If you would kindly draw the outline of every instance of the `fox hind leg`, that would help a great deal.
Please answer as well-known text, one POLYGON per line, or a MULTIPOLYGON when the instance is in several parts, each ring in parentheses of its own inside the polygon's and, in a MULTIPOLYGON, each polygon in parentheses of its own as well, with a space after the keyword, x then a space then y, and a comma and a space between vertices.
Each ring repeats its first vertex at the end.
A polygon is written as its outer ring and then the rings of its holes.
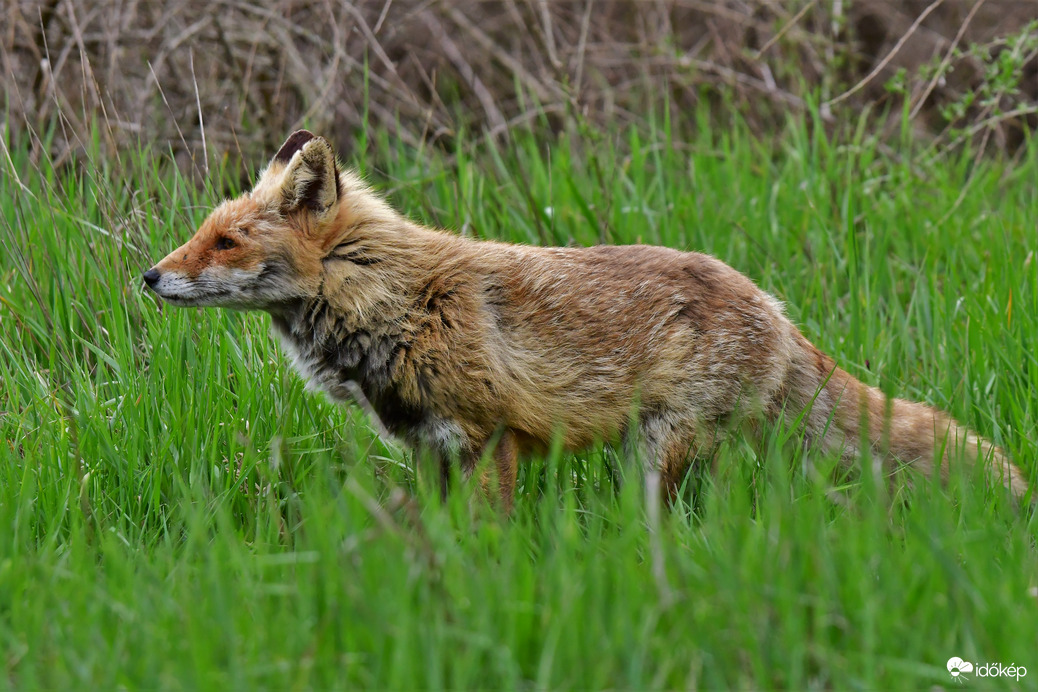
POLYGON ((624 436, 624 448, 628 456, 636 458, 644 470, 647 495, 655 495, 670 505, 676 500, 683 481, 693 462, 711 452, 719 441, 719 433, 713 430, 705 436, 698 434, 699 426, 687 419, 656 414, 642 416, 633 431, 624 436))

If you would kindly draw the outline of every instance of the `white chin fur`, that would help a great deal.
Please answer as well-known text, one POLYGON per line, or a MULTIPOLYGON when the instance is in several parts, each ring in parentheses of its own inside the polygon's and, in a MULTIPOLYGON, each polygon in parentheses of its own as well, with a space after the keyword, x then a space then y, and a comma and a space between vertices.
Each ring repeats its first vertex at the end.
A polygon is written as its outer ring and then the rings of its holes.
POLYGON ((242 291, 254 279, 258 272, 221 268, 205 269, 196 279, 191 279, 179 272, 164 272, 152 289, 155 294, 169 304, 180 307, 240 307, 249 305, 256 298, 242 291))

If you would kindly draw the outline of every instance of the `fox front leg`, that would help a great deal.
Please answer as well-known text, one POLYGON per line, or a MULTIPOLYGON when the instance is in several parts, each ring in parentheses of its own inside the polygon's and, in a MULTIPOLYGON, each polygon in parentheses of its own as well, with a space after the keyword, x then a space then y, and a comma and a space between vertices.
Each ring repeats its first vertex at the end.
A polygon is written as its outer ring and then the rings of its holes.
POLYGON ((498 435, 489 436, 483 443, 454 454, 434 450, 432 455, 438 475, 441 500, 446 501, 451 489, 453 468, 457 462, 462 482, 469 483, 474 475, 478 475, 482 496, 493 505, 497 506, 506 514, 510 513, 513 506, 517 474, 519 450, 518 439, 513 431, 506 429, 498 435))
POLYGON ((484 466, 480 475, 480 483, 483 494, 487 499, 492 501, 496 500, 500 508, 505 514, 509 514, 513 507, 517 473, 519 449, 518 441, 513 431, 506 429, 495 442, 493 438, 489 440, 486 446, 493 446, 490 463, 484 466))

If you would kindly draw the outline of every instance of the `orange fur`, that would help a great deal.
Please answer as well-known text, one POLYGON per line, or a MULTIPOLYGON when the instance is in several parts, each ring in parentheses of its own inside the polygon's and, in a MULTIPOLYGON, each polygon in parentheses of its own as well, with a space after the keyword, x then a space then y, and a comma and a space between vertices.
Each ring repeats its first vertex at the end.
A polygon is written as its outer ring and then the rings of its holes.
MULTIPOLYGON (((144 277, 159 296, 175 305, 211 305, 268 311, 276 331, 308 383, 339 400, 352 400, 356 383, 388 429, 413 445, 427 447, 445 461, 457 456, 468 475, 494 439, 492 474, 504 507, 511 506, 518 456, 549 445, 556 434, 569 450, 603 439, 625 438, 659 474, 668 494, 673 494, 695 454, 708 454, 738 418, 769 419, 805 411, 803 430, 809 441, 853 459, 860 455, 861 421, 868 419, 869 454, 884 454, 886 402, 881 393, 858 382, 806 340, 784 314, 779 303, 735 270, 713 257, 652 246, 534 247, 473 240, 423 227, 397 214, 351 172, 339 170, 328 142, 301 130, 288 139, 250 193, 219 206, 190 241, 164 259, 144 277), (629 425, 637 403, 636 426, 629 425)), ((942 413, 924 405, 894 399, 886 459, 914 462, 925 472, 964 444, 966 461, 991 457, 990 470, 1018 495, 1026 493, 1027 482, 1004 454, 942 413)))

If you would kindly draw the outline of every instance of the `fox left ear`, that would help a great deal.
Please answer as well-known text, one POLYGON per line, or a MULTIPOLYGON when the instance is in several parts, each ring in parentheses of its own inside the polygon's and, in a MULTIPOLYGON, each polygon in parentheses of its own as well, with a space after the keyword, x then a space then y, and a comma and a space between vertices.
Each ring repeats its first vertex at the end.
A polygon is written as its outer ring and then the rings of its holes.
POLYGON ((302 130, 292 135, 275 157, 288 158, 287 165, 280 184, 281 208, 285 213, 304 209, 322 219, 333 214, 337 207, 339 196, 338 170, 334 153, 329 143, 323 137, 316 137, 302 130), (295 148, 285 157, 285 151, 295 148))

